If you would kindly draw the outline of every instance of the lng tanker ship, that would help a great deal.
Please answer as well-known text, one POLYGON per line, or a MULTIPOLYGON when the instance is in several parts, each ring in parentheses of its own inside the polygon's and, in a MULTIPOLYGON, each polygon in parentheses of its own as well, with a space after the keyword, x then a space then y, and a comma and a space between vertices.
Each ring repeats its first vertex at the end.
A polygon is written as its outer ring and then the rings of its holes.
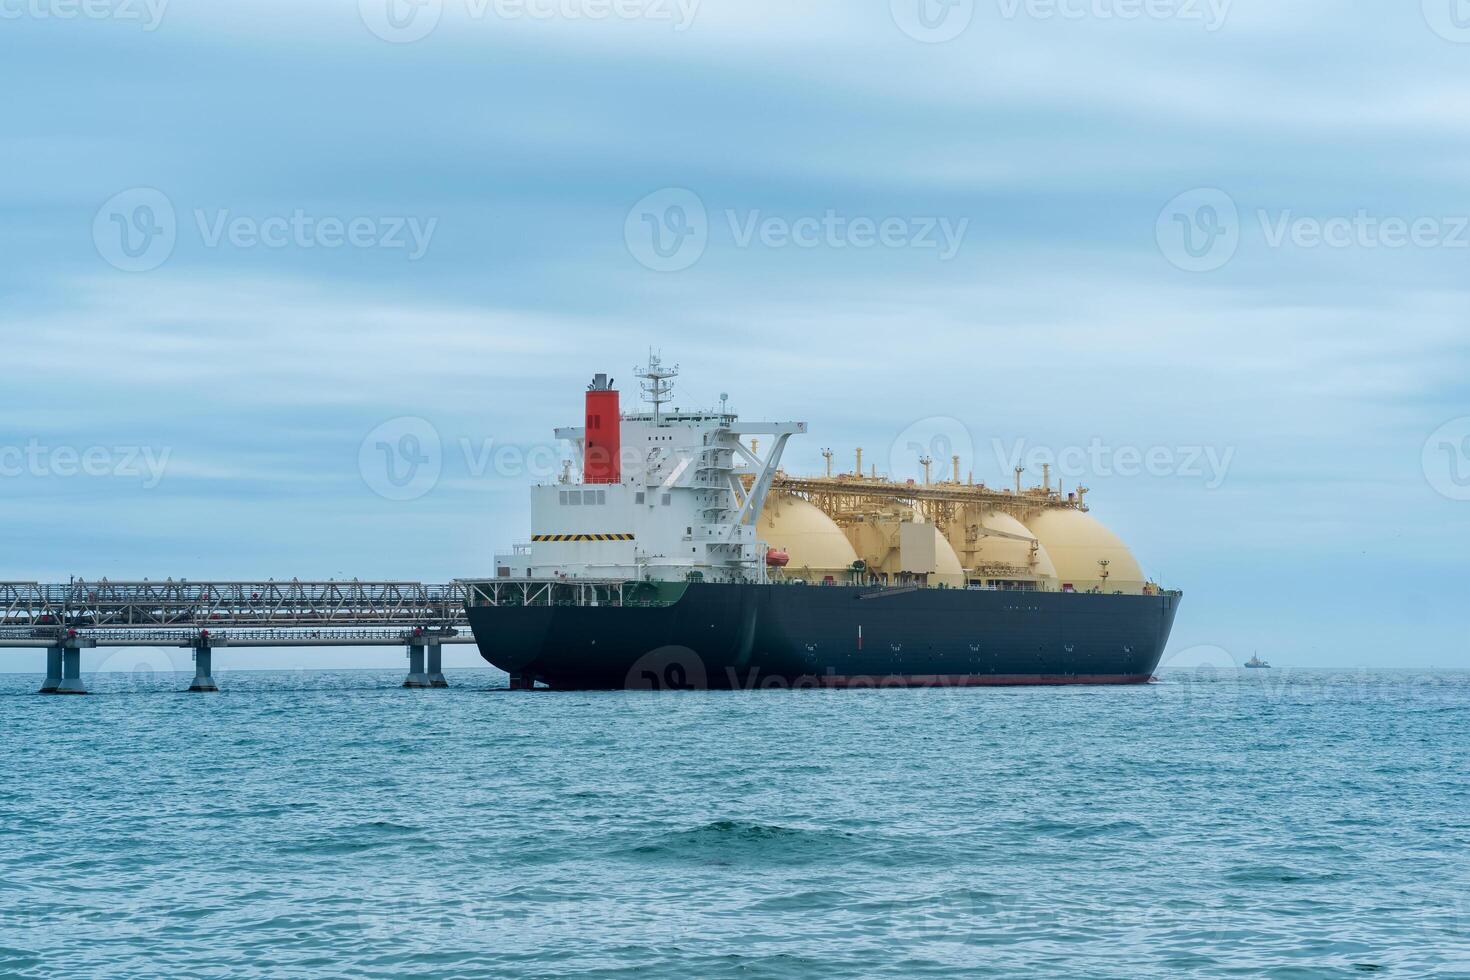
POLYGON ((555 430, 573 452, 559 480, 533 488, 531 541, 496 557, 495 577, 466 581, 468 617, 483 658, 511 675, 512 686, 568 689, 829 686, 1124 684, 1147 682, 1161 659, 1181 597, 1148 581, 1124 543, 1088 514, 1085 487, 1066 494, 1046 477, 1040 487, 1000 490, 960 479, 958 456, 951 481, 898 482, 863 473, 860 449, 852 473, 819 477, 790 477, 779 468, 787 442, 808 430, 805 422, 745 422, 725 407, 703 411, 666 410, 675 374, 653 357, 639 376, 649 410, 624 413, 611 379, 599 373, 586 391, 584 425, 555 430))

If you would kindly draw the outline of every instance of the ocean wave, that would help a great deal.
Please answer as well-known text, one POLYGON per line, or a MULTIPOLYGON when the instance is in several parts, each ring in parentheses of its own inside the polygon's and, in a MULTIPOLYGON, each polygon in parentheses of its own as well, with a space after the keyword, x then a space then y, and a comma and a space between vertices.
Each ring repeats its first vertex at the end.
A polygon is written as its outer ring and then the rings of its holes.
POLYGON ((633 857, 654 860, 710 860, 719 863, 755 862, 769 861, 785 863, 809 864, 851 855, 863 845, 859 835, 850 832, 808 829, 757 822, 725 819, 683 830, 662 833, 626 849, 624 853, 633 857))

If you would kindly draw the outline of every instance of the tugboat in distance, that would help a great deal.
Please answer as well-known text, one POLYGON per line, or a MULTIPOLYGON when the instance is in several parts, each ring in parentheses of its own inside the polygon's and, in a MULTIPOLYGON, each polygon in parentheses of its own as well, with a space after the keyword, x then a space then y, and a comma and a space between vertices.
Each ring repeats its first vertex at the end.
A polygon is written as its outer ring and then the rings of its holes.
POLYGON ((1261 669, 1270 668, 1270 664, 1261 659, 1254 652, 1252 658, 1243 665, 1247 668, 1256 669, 1261 669))

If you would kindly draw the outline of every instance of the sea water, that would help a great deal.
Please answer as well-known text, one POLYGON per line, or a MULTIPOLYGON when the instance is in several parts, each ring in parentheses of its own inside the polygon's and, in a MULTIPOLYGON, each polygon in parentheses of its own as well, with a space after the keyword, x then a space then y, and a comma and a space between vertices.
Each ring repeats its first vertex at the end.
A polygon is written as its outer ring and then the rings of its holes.
POLYGON ((37 697, 40 675, 0 676, 0 975, 17 976, 833 977, 1470 975, 1470 673, 1282 670, 1169 674, 1141 687, 656 693, 503 692, 503 673, 450 670, 451 690, 403 691, 400 672, 260 673, 216 670, 222 693, 188 695, 186 675, 94 675, 91 697, 37 697))

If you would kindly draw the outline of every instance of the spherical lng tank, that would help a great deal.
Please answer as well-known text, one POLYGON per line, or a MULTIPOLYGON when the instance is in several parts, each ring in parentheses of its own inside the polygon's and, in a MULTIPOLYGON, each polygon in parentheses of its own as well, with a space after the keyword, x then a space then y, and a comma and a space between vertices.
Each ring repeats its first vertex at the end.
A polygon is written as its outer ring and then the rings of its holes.
POLYGON ((804 499, 794 496, 772 494, 763 510, 759 523, 759 537, 770 546, 785 552, 791 557, 784 573, 789 577, 818 581, 830 577, 837 581, 847 581, 858 555, 842 531, 826 514, 804 499))
POLYGON ((1020 521, 1005 512, 990 510, 976 516, 971 510, 966 512, 949 527, 949 540, 966 568, 997 564, 1018 567, 1045 583, 1045 588, 1055 588, 1056 569, 1046 549, 1020 521))
POLYGON ((934 572, 929 578, 929 584, 961 589, 966 583, 965 571, 955 551, 937 527, 928 525, 933 528, 936 563, 934 572))
POLYGON ((1142 593, 1146 578, 1139 564, 1123 541, 1103 524, 1082 511, 1066 507, 1052 507, 1041 511, 1027 519, 1025 526, 1035 535, 1050 558, 1062 586, 1071 586, 1080 591, 1096 588, 1107 592, 1142 593))
POLYGON ((956 552, 937 526, 916 518, 909 508, 896 507, 870 513, 861 521, 843 528, 869 571, 884 576, 889 582, 908 581, 910 576, 919 577, 927 584, 958 588, 965 586, 966 576, 956 552))

